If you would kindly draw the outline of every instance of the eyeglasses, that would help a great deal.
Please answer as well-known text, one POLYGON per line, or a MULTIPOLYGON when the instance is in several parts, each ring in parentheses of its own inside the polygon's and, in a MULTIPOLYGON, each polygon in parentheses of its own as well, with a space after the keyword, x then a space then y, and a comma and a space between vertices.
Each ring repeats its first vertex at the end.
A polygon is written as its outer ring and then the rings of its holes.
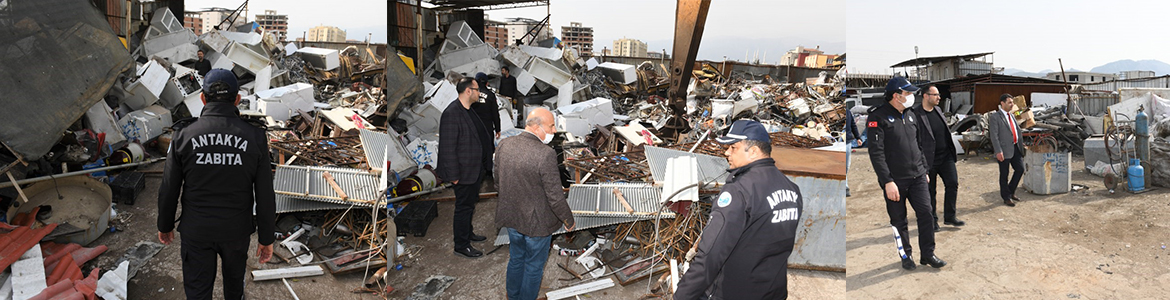
POLYGON ((933 96, 938 96, 941 94, 937 93, 928 93, 924 95, 933 96))

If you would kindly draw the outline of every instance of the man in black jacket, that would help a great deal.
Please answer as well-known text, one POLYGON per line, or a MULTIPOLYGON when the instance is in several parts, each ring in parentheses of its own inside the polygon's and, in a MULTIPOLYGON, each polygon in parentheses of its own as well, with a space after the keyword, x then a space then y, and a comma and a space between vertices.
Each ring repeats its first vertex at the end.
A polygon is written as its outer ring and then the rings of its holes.
MULTIPOLYGON (((487 128, 489 133, 494 132, 494 136, 489 136, 484 146, 491 147, 491 152, 494 153, 495 145, 494 140, 499 137, 501 130, 501 121, 498 101, 495 93, 489 89, 487 84, 488 76, 481 72, 476 75, 475 79, 478 87, 482 87, 474 102, 471 107, 487 128)), ((486 170, 486 174, 493 174, 491 167, 486 170)))
POLYGON ((722 192, 712 207, 711 218, 699 239, 696 256, 678 284, 674 299, 787 299, 787 263, 794 246, 796 232, 803 209, 803 202, 799 188, 780 171, 771 157, 771 139, 761 123, 748 120, 735 121, 726 136, 716 138, 717 142, 731 145, 725 153, 732 169, 722 192))
POLYGON ((501 67, 501 71, 502 77, 501 77, 498 90, 501 95, 509 97, 513 99, 513 102, 517 102, 518 93, 517 86, 516 78, 510 75, 510 69, 505 65, 501 67))
POLYGON ((956 218, 956 205, 958 182, 956 165, 956 151, 957 147, 954 143, 942 112, 938 107, 941 98, 938 89, 933 85, 927 85, 922 91, 923 100, 922 105, 915 107, 914 111, 918 117, 918 139, 924 155, 929 171, 929 191, 931 202, 931 212, 934 217, 934 231, 939 232, 937 209, 937 184, 940 174, 945 185, 944 212, 944 221, 945 225, 962 226, 966 223, 956 218))
POLYGON ((935 246, 933 225, 935 220, 930 213, 933 209, 929 204, 927 165, 919 144, 916 123, 921 121, 909 110, 914 104, 913 92, 920 90, 903 77, 894 77, 887 84, 884 97, 887 103, 870 109, 866 124, 870 159, 885 196, 885 202, 891 225, 899 232, 901 247, 904 252, 901 256, 902 268, 913 271, 917 266, 912 259, 912 248, 909 241, 906 201, 915 210, 919 231, 919 243, 922 254, 921 263, 936 268, 944 267, 947 263, 934 255, 935 246))
POLYGON ((216 274, 217 254, 222 266, 224 299, 243 299, 245 267, 251 234, 257 232, 259 263, 265 263, 271 258, 274 239, 275 215, 274 191, 266 132, 241 120, 236 106, 239 102, 238 83, 234 74, 227 70, 214 69, 206 76, 201 97, 206 105, 199 119, 184 128, 177 128, 168 153, 159 194, 158 237, 163 244, 173 242, 176 210, 181 200, 183 210, 180 225, 184 289, 188 299, 211 299, 216 274))
POLYGON ((198 50, 197 55, 197 60, 195 63, 194 68, 200 76, 204 76, 205 77, 207 73, 211 70, 211 65, 209 61, 205 59, 205 54, 203 50, 198 50))
POLYGON ((440 126, 437 176, 454 184, 454 193, 456 198, 453 225, 454 252, 472 258, 482 256, 482 252, 471 246, 470 241, 483 241, 487 238, 473 233, 472 221, 482 182, 486 170, 491 168, 492 160, 491 148, 485 145, 485 141, 491 143, 488 129, 478 116, 470 110, 471 104, 479 98, 479 86, 472 78, 464 78, 456 86, 458 93, 458 99, 451 102, 441 115, 440 126))

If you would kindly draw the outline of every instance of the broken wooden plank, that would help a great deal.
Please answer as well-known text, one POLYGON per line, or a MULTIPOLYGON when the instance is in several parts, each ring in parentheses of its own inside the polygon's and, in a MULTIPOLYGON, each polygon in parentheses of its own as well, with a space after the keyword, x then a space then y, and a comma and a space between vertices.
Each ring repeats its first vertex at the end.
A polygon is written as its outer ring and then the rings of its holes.
POLYGON ((614 286, 614 281, 610 278, 604 278, 604 279, 588 282, 565 288, 547 292, 546 295, 549 300, 553 300, 569 298, 578 295, 609 288, 614 286))
POLYGON ((620 203, 623 207, 628 213, 633 214, 634 210, 627 200, 625 198, 621 191, 616 187, 614 189, 613 187, 613 192, 616 196, 620 203))
POLYGON ((344 191, 337 183, 333 176, 326 170, 323 175, 324 178, 327 182, 332 188, 339 196, 341 200, 348 200, 348 197, 344 191))
POLYGON ((277 279, 291 278, 324 275, 324 270, 318 265, 314 265, 312 266, 307 266, 288 268, 261 270, 256 270, 252 271, 253 281, 259 281, 277 279))
MULTIPOLYGON (((26 204, 29 200, 23 191, 19 184, 13 184, 14 189, 15 188, 19 195, 22 200, 23 200, 26 204)), ((12 183, 16 183, 17 181, 11 173, 10 171, 8 172, 4 172, 12 183)))

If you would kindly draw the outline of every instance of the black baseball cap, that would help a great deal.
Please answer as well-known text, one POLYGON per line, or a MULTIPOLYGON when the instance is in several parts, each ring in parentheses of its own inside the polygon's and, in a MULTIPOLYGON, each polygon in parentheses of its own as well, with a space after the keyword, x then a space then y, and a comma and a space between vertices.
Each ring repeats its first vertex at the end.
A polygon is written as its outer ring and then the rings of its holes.
POLYGON ((239 91, 238 81, 234 73, 228 70, 217 68, 209 71, 204 77, 204 84, 202 88, 203 93, 209 97, 223 95, 236 95, 239 91))
POLYGON ((886 92, 904 91, 915 92, 919 90, 919 88, 910 83, 905 77, 895 76, 888 83, 885 89, 886 92))
POLYGON ((716 138, 716 141, 723 144, 732 144, 744 140, 753 140, 767 142, 771 141, 769 134, 762 124, 758 122, 750 120, 737 120, 732 125, 729 131, 726 135, 716 138))

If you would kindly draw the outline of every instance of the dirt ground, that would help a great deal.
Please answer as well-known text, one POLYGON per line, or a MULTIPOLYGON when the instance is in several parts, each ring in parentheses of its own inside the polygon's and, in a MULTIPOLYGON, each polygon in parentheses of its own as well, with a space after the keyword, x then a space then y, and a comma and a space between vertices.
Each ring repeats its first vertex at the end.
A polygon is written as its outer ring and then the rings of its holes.
MULTIPOLYGON (((1111 194, 1105 189, 1101 179, 1083 170, 1083 157, 1074 156, 1071 166, 1073 183, 1091 187, 1088 191, 1053 195, 1037 195, 1027 192, 1022 185, 1016 195, 1023 201, 1012 207, 1004 206, 998 195, 998 167, 994 156, 984 153, 977 156, 961 155, 957 167, 959 173, 958 218, 968 223, 962 227, 944 226, 936 236, 936 255, 949 263, 940 270, 921 265, 914 271, 902 270, 895 248, 882 194, 866 150, 858 148, 852 157, 852 167, 847 174, 853 196, 847 199, 847 296, 856 299, 1152 299, 1166 298, 1166 282, 1170 282, 1170 252, 1164 248, 1170 243, 1170 189, 1160 188, 1139 195, 1121 191, 1111 194)), ((909 209, 911 243, 916 249, 918 232, 912 209, 909 209)), ((940 206, 943 185, 939 186, 940 206)))
MULTIPOLYGON (((404 261, 405 269, 391 272, 389 283, 395 290, 388 295, 388 299, 405 299, 416 286, 432 275, 442 274, 457 278, 439 299, 505 299, 505 270, 509 252, 506 246, 491 254, 475 259, 465 258, 453 253, 451 237, 453 202, 446 201, 439 204, 439 216, 434 220, 426 237, 406 236, 405 244, 422 246, 419 256, 404 261)), ((147 175, 146 190, 139 194, 137 204, 132 206, 117 205, 119 212, 132 214, 129 224, 115 233, 107 233, 90 245, 108 245, 109 251, 87 264, 85 268, 100 267, 105 271, 114 267, 114 262, 128 249, 140 240, 156 242, 157 192, 161 180, 159 175, 147 175)), ((181 262, 179 256, 179 233, 175 242, 167 246, 146 264, 128 284, 129 299, 184 299, 181 262)), ((382 299, 379 295, 351 293, 365 281, 362 272, 334 276, 330 274, 296 279, 289 282, 300 299, 382 299)), ((791 299, 844 299, 845 274, 819 271, 789 270, 788 283, 791 299)), ((474 222, 477 233, 489 236, 489 240, 473 244, 485 253, 491 250, 491 237, 495 235, 494 224, 495 199, 485 199, 478 204, 474 222)), ((246 281, 246 294, 249 299, 291 299, 289 292, 280 280, 253 282, 248 274, 246 281)), ((624 287, 620 285, 590 294, 588 299, 636 299, 647 293, 647 281, 643 280, 624 287)), ((541 293, 578 283, 557 280, 570 276, 554 264, 565 259, 552 253, 545 270, 541 293)), ((260 268, 267 269, 287 267, 292 265, 269 263, 260 268)), ((215 299, 222 299, 221 281, 217 278, 215 299)), ((155 163, 142 170, 162 170, 162 163, 155 163)), ((257 267, 256 257, 249 259, 249 271, 257 267)), ((255 252, 256 245, 253 236, 250 254, 255 252)))

